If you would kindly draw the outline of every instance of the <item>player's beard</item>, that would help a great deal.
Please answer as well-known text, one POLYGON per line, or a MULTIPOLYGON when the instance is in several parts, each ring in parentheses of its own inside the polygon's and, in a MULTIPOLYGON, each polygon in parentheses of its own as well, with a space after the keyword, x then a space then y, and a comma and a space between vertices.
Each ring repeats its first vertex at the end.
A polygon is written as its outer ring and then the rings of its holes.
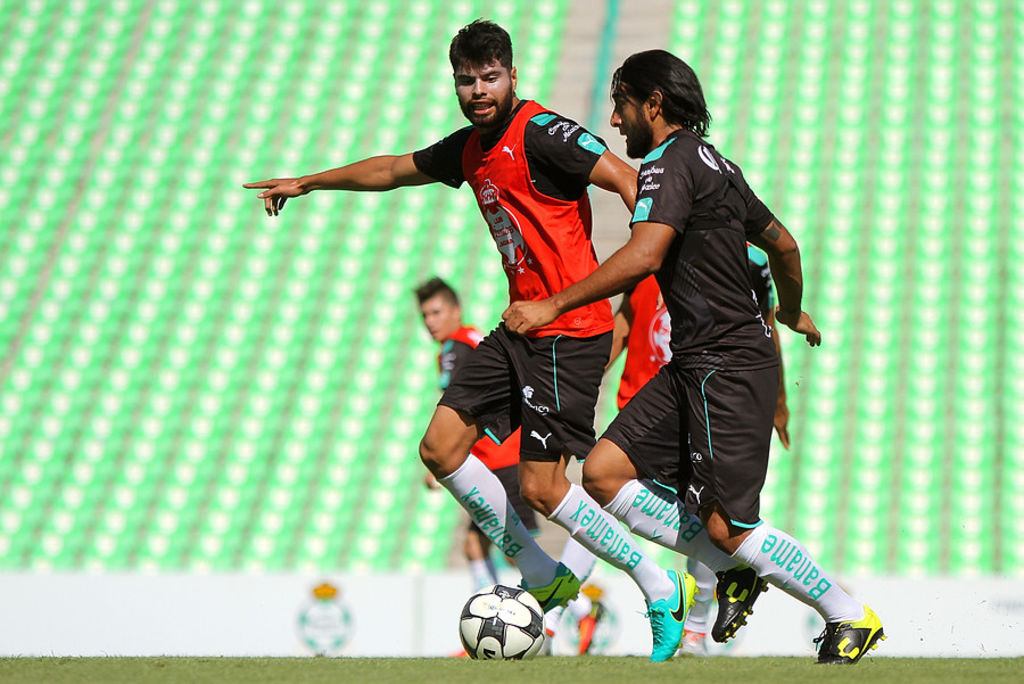
POLYGON ((511 111, 514 98, 511 94, 504 99, 490 98, 482 98, 464 103, 460 103, 464 115, 472 125, 484 132, 488 132, 498 129, 507 119, 511 111), (473 105, 482 101, 491 102, 495 106, 490 112, 482 116, 473 110, 473 105))
POLYGON ((653 146, 653 129, 640 123, 638 123, 626 131, 626 148, 627 156, 631 158, 643 158, 650 152, 653 146))

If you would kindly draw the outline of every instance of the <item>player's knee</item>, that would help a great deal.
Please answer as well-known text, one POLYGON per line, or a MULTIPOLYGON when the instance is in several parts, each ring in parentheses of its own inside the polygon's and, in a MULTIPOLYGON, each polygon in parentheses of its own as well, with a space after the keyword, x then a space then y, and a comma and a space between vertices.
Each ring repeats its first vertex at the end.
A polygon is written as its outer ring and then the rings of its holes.
POLYGON ((701 517, 710 541, 718 548, 724 552, 731 555, 735 552, 742 541, 742 530, 730 524, 716 507, 709 514, 705 513, 701 517))
POLYGON ((744 538, 736 536, 716 534, 712 535, 709 530, 709 541, 720 550, 730 556, 736 553, 744 538))
POLYGON ((529 506, 535 510, 539 510, 542 508, 541 504, 544 498, 543 488, 537 482, 524 479, 520 485, 520 494, 522 498, 529 506))
POLYGON ((707 531, 709 540, 717 547, 721 550, 725 550, 724 546, 726 545, 729 539, 729 535, 719 527, 715 525, 705 526, 707 531))
POLYGON ((601 506, 606 506, 614 497, 616 492, 611 490, 612 488, 607 473, 598 468, 590 469, 584 466, 581 482, 583 487, 589 495, 595 499, 601 506))
POLYGON ((439 406, 425 432, 419 446, 420 459, 436 478, 442 478, 455 472, 465 461, 473 443, 478 438, 477 427, 470 418, 445 406, 439 406))
POLYGON ((557 506, 558 501, 552 501, 550 488, 542 481, 538 479, 528 478, 523 478, 520 485, 520 493, 522 498, 530 507, 548 517, 557 506))
POLYGON ((603 459, 592 460, 588 457, 584 464, 582 475, 582 484, 587 493, 603 506, 608 505, 614 498, 624 483, 615 468, 610 467, 603 459))
POLYGON ((432 473, 437 465, 437 451, 433 442, 424 435, 419 444, 419 454, 422 462, 432 473))
POLYGON ((429 433, 422 438, 419 447, 419 452, 421 460, 426 467, 437 477, 443 477, 450 474, 456 469, 458 464, 453 464, 450 451, 444 448, 442 444, 429 433))

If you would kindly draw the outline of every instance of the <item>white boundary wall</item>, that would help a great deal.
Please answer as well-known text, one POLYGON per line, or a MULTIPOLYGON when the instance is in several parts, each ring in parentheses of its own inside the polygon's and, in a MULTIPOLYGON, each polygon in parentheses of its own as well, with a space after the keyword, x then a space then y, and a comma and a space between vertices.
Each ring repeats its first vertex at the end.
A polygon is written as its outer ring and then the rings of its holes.
MULTIPOLYGON (((0 656, 196 655, 223 656, 293 656, 313 653, 300 636, 298 617, 312 605, 338 609, 327 616, 340 614, 342 605, 352 618, 344 644, 334 653, 350 656, 447 656, 460 649, 456 629, 461 606, 470 593, 469 576, 461 571, 426 575, 352 575, 48 574, 0 574, 0 656), (341 589, 340 602, 315 602, 310 590, 324 580, 341 589)), ((1024 655, 1024 582, 1010 578, 950 579, 861 578, 846 584, 856 595, 869 603, 882 618, 889 638, 875 653, 879 656, 938 656, 987 657, 1024 655)), ((821 631, 821 622, 814 612, 773 588, 759 600, 749 624, 726 650, 733 655, 813 655, 811 639, 821 631)), ((608 644, 608 654, 647 654, 651 645, 641 594, 625 576, 602 568, 593 580, 605 590, 605 600, 617 617, 618 635, 608 644)))

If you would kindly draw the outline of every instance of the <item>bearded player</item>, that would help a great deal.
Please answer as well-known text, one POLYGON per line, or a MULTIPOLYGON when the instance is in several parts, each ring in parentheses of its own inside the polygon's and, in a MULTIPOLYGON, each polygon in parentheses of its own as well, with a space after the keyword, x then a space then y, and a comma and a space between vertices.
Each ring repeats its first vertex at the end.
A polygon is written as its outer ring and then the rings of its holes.
POLYGON ((654 497, 674 508, 681 504, 671 489, 681 492, 687 512, 699 515, 708 536, 716 546, 789 595, 814 608, 825 621, 818 652, 818 663, 854 664, 884 636, 880 619, 870 608, 854 599, 824 570, 797 539, 759 518, 759 496, 765 480, 779 375, 772 334, 751 296, 744 243, 748 240, 766 251, 779 298, 776 320, 804 336, 811 347, 821 344, 821 334, 801 306, 803 282, 799 250, 793 237, 752 191, 738 168, 705 140, 710 120, 699 81, 686 62, 660 49, 631 55, 613 75, 611 124, 625 136, 629 156, 643 158, 630 240, 587 278, 542 301, 512 303, 502 317, 509 329, 523 334, 570 310, 626 290, 654 272, 672 317, 672 358, 618 415, 584 464, 586 490, 609 509, 621 513, 632 530, 659 535, 660 521, 634 505, 639 496, 654 497), (637 448, 667 421, 676 421, 690 444, 667 460, 637 448), (646 489, 641 477, 669 485, 658 489, 646 489), (691 467, 689 477, 679 463, 688 455, 691 467))
MULTIPOLYGON (((671 320, 655 276, 649 276, 625 293, 616 315, 610 366, 624 350, 626 355, 617 395, 617 406, 621 411, 629 401, 672 357, 670 342, 671 320)), ((684 654, 706 655, 707 620, 716 580, 716 573, 692 556, 687 563, 687 571, 694 576, 698 589, 695 602, 686 619, 681 649, 684 654)), ((766 255, 754 246, 748 244, 748 270, 753 295, 765 321, 774 328, 774 293, 766 255)), ((719 599, 723 607, 712 633, 714 640, 722 642, 731 638, 732 620, 738 619, 733 614, 742 604, 727 591, 733 573, 723 573, 719 591, 719 599)), ((788 423, 788 410, 782 372, 781 350, 777 334, 773 337, 779 358, 780 380, 775 412, 774 427, 784 448, 789 448, 788 423)), ((679 446, 678 425, 674 422, 664 423, 665 433, 646 441, 645 450, 663 449, 677 453, 679 446)), ((752 611, 745 610, 741 620, 752 611)))

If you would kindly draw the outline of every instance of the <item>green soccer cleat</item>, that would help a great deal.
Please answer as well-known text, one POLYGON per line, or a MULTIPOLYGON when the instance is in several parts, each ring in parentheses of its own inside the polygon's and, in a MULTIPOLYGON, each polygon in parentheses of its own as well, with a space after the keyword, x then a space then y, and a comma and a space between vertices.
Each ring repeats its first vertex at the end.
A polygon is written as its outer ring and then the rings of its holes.
POLYGON ((649 604, 647 615, 651 624, 653 643, 652 653, 650 657, 650 662, 661 662, 670 659, 678 648, 683 634, 686 617, 693 603, 696 590, 696 579, 688 574, 671 570, 667 573, 675 585, 674 595, 667 599, 660 599, 649 604))
POLYGON ((752 567, 737 566, 728 570, 717 573, 718 580, 716 591, 719 607, 717 616, 710 635, 716 642, 723 643, 734 637, 739 628, 746 624, 746 619, 752 612, 752 606, 760 594, 767 590, 767 582, 759 577, 752 567))
POLYGON ((538 587, 528 587, 524 579, 520 586, 528 591, 539 603, 545 613, 559 606, 564 605, 578 596, 581 584, 580 580, 564 564, 559 563, 554 577, 551 582, 546 585, 538 587))
POLYGON ((813 643, 819 644, 817 664, 854 664, 869 651, 877 648, 878 642, 886 639, 880 619, 868 606, 864 606, 865 616, 859 620, 834 623, 827 623, 823 632, 813 643))

